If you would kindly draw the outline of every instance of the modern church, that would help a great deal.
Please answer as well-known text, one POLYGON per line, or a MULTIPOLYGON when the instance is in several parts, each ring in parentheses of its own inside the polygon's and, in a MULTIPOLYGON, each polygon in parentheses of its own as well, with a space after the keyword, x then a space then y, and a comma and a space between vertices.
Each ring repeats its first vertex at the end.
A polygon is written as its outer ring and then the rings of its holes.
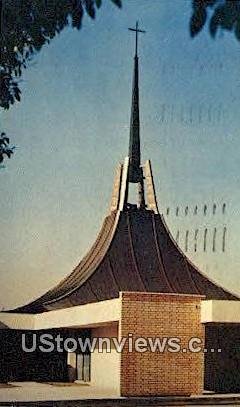
POLYGON ((136 34, 130 128, 129 153, 123 162, 117 166, 109 212, 106 217, 95 243, 73 271, 55 287, 33 302, 16 309, 0 313, 0 358, 1 362, 0 381, 84 382, 90 386, 92 393, 100 391, 102 395, 122 396, 185 395, 200 394, 205 390, 217 392, 240 392, 240 298, 212 281, 192 264, 174 240, 159 210, 155 190, 151 162, 141 163, 139 103, 139 74, 138 35, 141 31, 137 25, 132 31, 136 34), (42 352, 39 346, 31 352, 34 336, 39 344, 44 334, 45 338, 73 338, 85 340, 108 338, 109 342, 106 348, 100 349, 100 340, 93 349, 65 349, 60 352, 55 348, 50 352, 42 352), (163 349, 151 349, 148 345, 158 339, 168 345, 163 349), (136 192, 136 201, 130 202, 130 188, 136 192), (125 344, 120 351, 114 344, 124 340, 125 344), (28 352, 23 348, 23 336, 28 352))

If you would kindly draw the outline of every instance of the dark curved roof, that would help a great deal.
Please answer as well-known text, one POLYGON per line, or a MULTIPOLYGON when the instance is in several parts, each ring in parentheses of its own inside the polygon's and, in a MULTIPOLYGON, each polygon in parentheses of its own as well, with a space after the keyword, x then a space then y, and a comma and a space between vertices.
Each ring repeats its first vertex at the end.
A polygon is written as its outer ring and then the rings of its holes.
POLYGON ((115 211, 105 218, 102 228, 95 243, 73 272, 52 289, 35 301, 13 311, 17 312, 34 313, 74 306, 118 297, 120 291, 136 291, 170 293, 198 294, 205 295, 207 299, 224 300, 240 300, 237 296, 225 290, 199 271, 181 251, 174 241, 161 216, 150 210, 131 209, 123 211, 115 211))

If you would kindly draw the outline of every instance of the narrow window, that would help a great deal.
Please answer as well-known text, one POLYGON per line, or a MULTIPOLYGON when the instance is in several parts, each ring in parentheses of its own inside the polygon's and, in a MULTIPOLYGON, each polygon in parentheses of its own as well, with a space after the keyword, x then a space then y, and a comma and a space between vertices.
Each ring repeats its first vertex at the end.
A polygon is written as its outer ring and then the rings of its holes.
POLYGON ((210 106, 209 105, 207 114, 208 118, 208 122, 211 123, 212 119, 212 106, 210 106))
POLYGON ((205 217, 207 213, 207 206, 205 203, 204 208, 204 210, 203 211, 205 217))
POLYGON ((162 123, 165 122, 165 117, 166 109, 166 105, 164 104, 162 104, 161 117, 161 121, 162 123))
POLYGON ((194 235, 194 251, 197 252, 197 241, 198 233, 198 229, 196 229, 194 235))
POLYGON ((207 249, 207 235, 208 231, 206 228, 204 231, 204 236, 203 249, 205 253, 207 249))
POLYGON ((216 250, 216 238, 217 230, 218 229, 214 228, 213 233, 213 244, 212 249, 214 253, 216 250))
POLYGON ((222 214, 224 215, 226 212, 226 203, 223 203, 222 208, 222 214))
POLYGON ((187 253, 188 249, 188 244, 189 232, 187 229, 185 236, 185 250, 187 253))
POLYGON ((170 118, 172 124, 174 120, 174 106, 172 103, 171 108, 171 115, 170 118))
POLYGON ((214 202, 213 207, 213 215, 217 214, 216 213, 216 204, 214 202))
POLYGON ((199 108, 198 115, 198 122, 201 123, 202 123, 203 113, 203 108, 202 104, 199 108))
POLYGON ((222 245, 222 251, 225 252, 226 246, 226 237, 227 229, 225 226, 223 230, 222 245))
POLYGON ((190 105, 189 114, 189 121, 192 125, 193 121, 193 107, 194 106, 190 105))

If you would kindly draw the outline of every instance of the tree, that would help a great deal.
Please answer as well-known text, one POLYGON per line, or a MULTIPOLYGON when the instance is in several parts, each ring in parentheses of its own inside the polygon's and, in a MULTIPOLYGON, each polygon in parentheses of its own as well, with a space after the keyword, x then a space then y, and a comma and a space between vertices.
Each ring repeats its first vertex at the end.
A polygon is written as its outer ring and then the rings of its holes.
POLYGON ((192 7, 193 13, 190 22, 190 35, 194 37, 202 30, 208 20, 209 20, 209 30, 210 34, 214 39, 219 29, 221 29, 233 32, 236 38, 240 41, 240 0, 192 0, 192 7))
MULTIPOLYGON (((19 80, 22 74, 23 69, 26 69, 29 63, 39 51, 67 26, 80 30, 84 13, 88 14, 94 20, 96 13, 96 9, 101 7, 102 0, 0 0, 0 14, 1 18, 0 35, 0 108, 5 109, 9 109, 16 101, 20 102, 21 98, 21 90, 19 86, 19 80)), ((119 7, 121 7, 121 0, 107 0, 112 2, 119 7)), ((2 136, 1 146, 3 147, 6 142, 6 136, 4 141, 2 136)), ((10 152, 4 154, 8 155, 10 152)))
POLYGON ((9 139, 3 131, 0 135, 0 164, 2 163, 5 157, 6 157, 10 158, 13 153, 14 147, 10 147, 9 144, 9 139))

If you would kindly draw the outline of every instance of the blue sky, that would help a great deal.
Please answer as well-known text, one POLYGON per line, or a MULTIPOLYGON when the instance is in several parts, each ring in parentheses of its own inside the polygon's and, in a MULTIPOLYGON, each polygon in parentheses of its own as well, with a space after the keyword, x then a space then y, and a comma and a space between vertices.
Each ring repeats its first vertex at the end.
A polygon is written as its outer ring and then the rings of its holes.
POLYGON ((240 45, 230 33, 220 33, 215 40, 210 39, 207 28, 195 39, 190 39, 188 28, 192 2, 185 0, 125 0, 121 10, 105 0, 94 21, 85 15, 81 31, 66 29, 39 53, 25 73, 21 85, 23 95, 21 103, 0 115, 1 125, 18 147, 14 156, 0 174, 1 201, 0 280, 1 306, 8 307, 22 304, 41 294, 70 272, 93 242, 108 208, 115 166, 127 153, 128 143, 134 39, 127 28, 134 25, 137 18, 147 33, 140 38, 140 74, 141 130, 143 159, 151 158, 160 210, 165 213, 167 205, 171 208, 206 204, 210 207, 215 201, 218 209, 216 216, 178 217, 170 216, 166 219, 172 231, 207 227, 220 229, 225 225, 228 231, 227 250, 224 254, 219 250, 215 253, 199 251, 188 255, 211 277, 240 293, 239 274, 240 251, 239 242, 240 223, 238 214, 240 197, 239 154, 239 86, 240 45), (227 212, 224 218, 220 213, 220 204, 227 203, 227 212))

